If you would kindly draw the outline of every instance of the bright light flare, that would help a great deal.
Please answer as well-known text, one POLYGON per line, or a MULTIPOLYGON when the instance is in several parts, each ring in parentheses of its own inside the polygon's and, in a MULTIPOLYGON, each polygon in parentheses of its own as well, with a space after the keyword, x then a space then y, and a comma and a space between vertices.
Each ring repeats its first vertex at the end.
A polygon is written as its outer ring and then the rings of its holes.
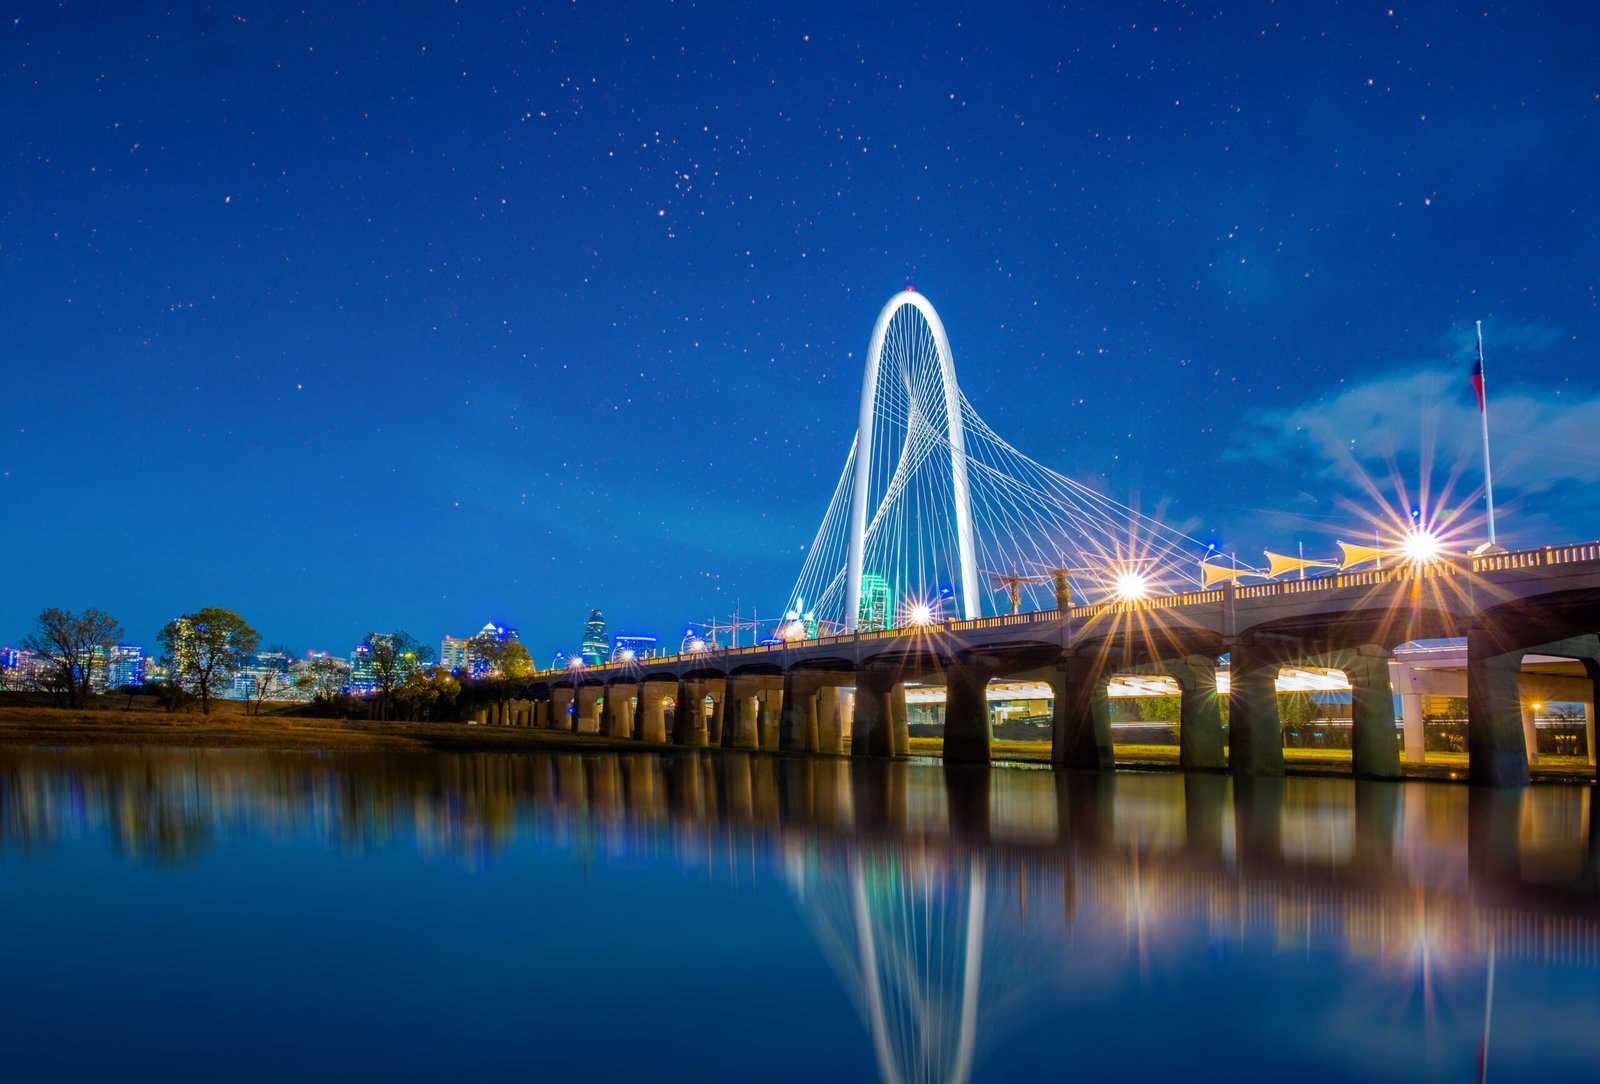
POLYGON ((1119 574, 1115 582, 1114 593, 1117 600, 1126 602, 1142 600, 1150 594, 1150 585, 1145 575, 1136 571, 1129 570, 1119 574))
POLYGON ((1432 563, 1442 555, 1443 544, 1440 538, 1426 528, 1416 527, 1406 535, 1401 544, 1401 552, 1405 559, 1414 565, 1423 565, 1432 563))
POLYGON ((926 603, 917 603, 911 607, 908 613, 909 624, 916 626, 924 626, 933 623, 933 611, 931 606, 926 603))

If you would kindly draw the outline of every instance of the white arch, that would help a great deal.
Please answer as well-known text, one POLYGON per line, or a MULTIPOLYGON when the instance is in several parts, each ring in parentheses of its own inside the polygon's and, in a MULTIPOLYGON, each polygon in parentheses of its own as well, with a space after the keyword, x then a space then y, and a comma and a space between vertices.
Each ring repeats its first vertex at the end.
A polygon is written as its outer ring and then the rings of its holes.
POLYGON ((876 320, 869 346, 860 407, 848 544, 845 625, 853 629, 858 621, 873 448, 873 422, 880 364, 889 325, 902 306, 915 307, 932 333, 940 365, 950 443, 960 579, 960 597, 964 620, 981 616, 981 602, 974 550, 970 493, 960 399, 947 334, 941 320, 931 304, 911 287, 889 299, 876 320))

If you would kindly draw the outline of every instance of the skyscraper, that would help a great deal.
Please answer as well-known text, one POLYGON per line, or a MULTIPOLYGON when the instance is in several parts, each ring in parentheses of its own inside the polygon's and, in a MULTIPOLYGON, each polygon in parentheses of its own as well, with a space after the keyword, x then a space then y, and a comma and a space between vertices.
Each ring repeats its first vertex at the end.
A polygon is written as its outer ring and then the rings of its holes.
POLYGON ((441 643, 439 658, 441 666, 453 673, 465 673, 469 665, 471 639, 458 639, 445 634, 441 643))
POLYGON ((858 621, 858 627, 863 631, 883 630, 890 627, 893 610, 892 590, 884 576, 867 573, 862 576, 858 621))
POLYGON ((598 609, 593 609, 586 624, 580 647, 580 653, 585 665, 598 665, 607 661, 610 653, 610 645, 602 612, 598 609))
POLYGON ((614 662, 645 658, 656 650, 657 637, 642 635, 628 635, 618 634, 612 642, 610 660, 614 662))

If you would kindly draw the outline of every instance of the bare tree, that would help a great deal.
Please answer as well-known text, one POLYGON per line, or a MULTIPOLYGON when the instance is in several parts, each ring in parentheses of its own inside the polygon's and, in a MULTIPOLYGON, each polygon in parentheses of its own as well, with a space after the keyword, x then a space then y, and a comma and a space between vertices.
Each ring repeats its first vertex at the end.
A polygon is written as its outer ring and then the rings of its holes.
POLYGON ((253 666, 245 671, 247 679, 247 694, 246 709, 248 714, 259 715, 266 701, 286 692, 295 686, 289 670, 295 653, 285 645, 277 643, 256 654, 253 666))
POLYGON ((393 694, 411 673, 427 665, 433 655, 430 649, 408 633, 398 631, 391 633, 370 633, 365 642, 377 701, 377 719, 386 719, 393 694))
POLYGON ((42 610, 38 620, 38 630, 24 639, 23 646, 48 663, 48 686, 63 695, 68 707, 75 708, 87 704, 96 667, 105 667, 110 651, 122 634, 121 626, 109 615, 92 608, 79 615, 53 607, 42 610))

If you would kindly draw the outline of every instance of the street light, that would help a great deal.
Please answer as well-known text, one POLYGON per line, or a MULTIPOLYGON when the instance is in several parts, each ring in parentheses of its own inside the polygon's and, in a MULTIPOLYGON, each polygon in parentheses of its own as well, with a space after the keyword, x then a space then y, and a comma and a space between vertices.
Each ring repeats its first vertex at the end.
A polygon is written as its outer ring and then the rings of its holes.
POLYGON ((1443 545, 1439 537, 1420 525, 1413 528, 1402 541, 1401 548, 1402 555, 1413 565, 1427 565, 1438 559, 1443 549, 1443 545))
POLYGON ((1138 571, 1126 570, 1119 574, 1115 583, 1114 595, 1120 601, 1128 602, 1142 600, 1149 595, 1150 587, 1146 576, 1138 571))

